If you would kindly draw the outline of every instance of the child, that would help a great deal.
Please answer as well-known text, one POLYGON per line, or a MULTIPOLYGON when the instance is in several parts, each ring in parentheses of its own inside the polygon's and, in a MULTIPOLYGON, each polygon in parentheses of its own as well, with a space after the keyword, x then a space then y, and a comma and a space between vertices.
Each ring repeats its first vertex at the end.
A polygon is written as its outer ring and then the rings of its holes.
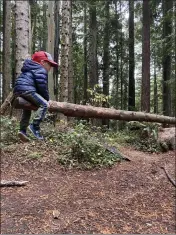
POLYGON ((48 73, 52 67, 56 67, 59 65, 55 62, 54 62, 50 54, 46 52, 42 51, 38 51, 33 54, 31 59, 26 59, 21 70, 22 72, 16 80, 13 92, 15 96, 20 96, 32 103, 38 107, 36 114, 31 124, 29 125, 31 114, 31 110, 23 110, 21 119, 20 124, 20 130, 18 134, 19 138, 23 141, 29 141, 26 131, 27 131, 27 127, 36 138, 43 141, 43 136, 41 136, 40 131, 40 124, 44 118, 46 114, 48 107, 49 96, 48 89, 48 73))

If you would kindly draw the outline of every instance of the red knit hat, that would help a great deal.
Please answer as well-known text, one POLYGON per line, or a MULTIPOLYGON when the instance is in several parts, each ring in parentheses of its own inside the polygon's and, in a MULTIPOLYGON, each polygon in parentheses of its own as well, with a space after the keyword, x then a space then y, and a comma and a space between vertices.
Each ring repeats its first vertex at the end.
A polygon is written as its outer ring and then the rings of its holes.
POLYGON ((39 63, 43 60, 44 61, 46 61, 50 63, 52 67, 58 67, 58 64, 55 62, 54 61, 52 58, 52 56, 48 53, 44 51, 37 51, 39 52, 35 52, 32 56, 32 60, 39 63))

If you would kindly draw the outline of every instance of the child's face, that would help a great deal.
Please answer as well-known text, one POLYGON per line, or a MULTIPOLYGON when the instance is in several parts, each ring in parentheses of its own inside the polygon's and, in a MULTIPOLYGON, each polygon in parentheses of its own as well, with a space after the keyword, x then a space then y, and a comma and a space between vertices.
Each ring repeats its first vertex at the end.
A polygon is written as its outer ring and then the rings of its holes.
POLYGON ((49 72, 51 68, 52 67, 50 63, 46 61, 41 61, 42 66, 49 72))

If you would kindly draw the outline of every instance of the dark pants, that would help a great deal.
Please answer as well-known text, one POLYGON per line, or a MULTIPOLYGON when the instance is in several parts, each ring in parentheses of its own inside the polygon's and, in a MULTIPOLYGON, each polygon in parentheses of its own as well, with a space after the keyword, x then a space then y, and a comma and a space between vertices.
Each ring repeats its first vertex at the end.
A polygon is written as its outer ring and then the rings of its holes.
MULTIPOLYGON (((41 96, 38 93, 34 92, 25 92, 21 94, 20 95, 20 96, 32 103, 39 108, 37 110, 34 118, 32 124, 33 122, 34 127, 38 130, 40 129, 40 124, 44 118, 48 109, 48 102, 41 96)), ((29 124, 30 119, 31 115, 31 110, 23 110, 21 119, 20 124, 20 130, 26 130, 29 124)))

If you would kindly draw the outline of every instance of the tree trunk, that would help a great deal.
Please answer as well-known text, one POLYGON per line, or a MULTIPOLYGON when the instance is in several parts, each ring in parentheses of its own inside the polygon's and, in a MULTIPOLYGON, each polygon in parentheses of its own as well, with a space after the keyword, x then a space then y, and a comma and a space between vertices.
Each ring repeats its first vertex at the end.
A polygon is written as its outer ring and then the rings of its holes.
POLYGON ((38 12, 37 1, 35 4, 34 2, 31 6, 31 29, 32 33, 31 31, 32 45, 32 52, 31 54, 35 53, 36 49, 36 45, 37 33, 37 12, 38 14, 37 10, 38 12))
POLYGON ((176 2, 175 0, 174 11, 175 14, 174 15, 175 23, 174 21, 175 25, 174 23, 175 27, 175 33, 174 38, 175 36, 174 40, 175 38, 175 46, 174 44, 175 50, 175 56, 174 54, 175 58, 175 85, 174 89, 175 93, 174 91, 173 104, 173 116, 176 117, 176 2))
MULTIPOLYGON (((123 33, 122 29, 123 27, 123 23, 121 20, 120 25, 121 23, 120 30, 120 80, 121 94, 120 92, 121 96, 120 98, 121 102, 121 109, 123 109, 124 92, 123 87, 124 83, 123 78, 123 33)), ((122 4, 121 0, 120 1, 120 13, 122 16, 122 4)))
MULTIPOLYGON (((73 117, 92 118, 107 119, 111 119, 129 121, 139 121, 154 122, 172 124, 176 124, 176 118, 172 117, 157 115, 148 113, 138 112, 119 110, 114 109, 97 107, 81 105, 74 104, 63 102, 50 101, 49 104, 49 111, 52 112, 58 112, 62 113, 67 116, 73 117)), ((20 97, 19 97, 15 100, 14 104, 15 108, 31 109, 35 110, 33 106, 27 101, 20 97)))
MULTIPOLYGON (((3 67, 2 69, 3 65, 2 52, 2 41, 0 37, 0 73, 4 72, 3 71, 3 67)), ((3 18, 2 20, 3 12, 3 1, 0 1, 0 28, 3 29, 3 18)), ((2 102, 2 93, 1 91, 0 98, 0 102, 2 102)), ((1 85, 2 85, 0 82, 0 89, 3 89, 1 85)))
POLYGON ((129 0, 129 79, 128 102, 128 110, 134 110, 135 108, 135 87, 134 70, 135 66, 134 49, 134 0, 129 0))
POLYGON ((143 30, 142 49, 142 78, 141 97, 141 110, 143 111, 150 112, 150 7, 149 0, 143 0, 143 30))
POLYGON ((128 75, 127 71, 125 71, 124 78, 124 102, 123 100, 124 103, 123 108, 124 110, 128 110, 128 81, 127 77, 128 75))
POLYGON ((12 63, 11 64, 11 68, 12 84, 12 88, 14 88, 15 81, 16 77, 15 68, 16 64, 15 66, 16 56, 16 32, 15 28, 16 30, 15 13, 15 5, 16 4, 12 5, 11 20, 12 23, 11 28, 12 26, 11 31, 11 36, 12 40, 11 49, 12 47, 11 59, 12 63))
POLYGON ((163 44, 163 114, 168 116, 171 115, 171 88, 169 82, 169 81, 171 78, 171 56, 172 58, 171 49, 171 45, 172 25, 172 19, 171 14, 173 3, 173 1, 171 0, 163 0, 163 15, 164 19, 163 28, 163 40, 165 40, 163 44))
POLYGON ((47 30, 47 4, 44 0, 43 3, 43 31, 42 36, 43 40, 42 45, 42 50, 46 51, 47 49, 47 39, 48 37, 47 32, 46 28, 47 30))
POLYGON ((30 33, 29 32, 30 30, 29 25, 30 27, 29 18, 29 2, 27 1, 20 1, 16 0, 15 3, 15 15, 16 37, 16 41, 15 39, 16 45, 16 77, 18 77, 20 75, 22 66, 24 60, 29 54, 29 37, 30 33))
POLYGON ((115 33, 116 49, 116 76, 115 74, 116 78, 116 88, 115 103, 115 108, 118 108, 119 104, 119 31, 118 33, 119 25, 119 19, 117 11, 117 0, 115 2, 115 12, 116 28, 115 33))
MULTIPOLYGON (((103 48, 103 93, 107 98, 109 95, 109 26, 110 28, 109 19, 109 0, 106 0, 105 5, 105 22, 104 31, 103 48)), ((102 106, 107 108, 109 107, 108 100, 107 100, 103 102, 102 106)), ((102 124, 105 125, 109 126, 109 121, 107 120, 102 120, 102 124)))
POLYGON ((154 113, 156 113, 157 115, 158 111, 158 92, 157 83, 157 79, 156 64, 156 50, 154 47, 154 113))
MULTIPOLYGON (((59 59, 59 52, 60 36, 60 9, 61 1, 59 0, 60 1, 55 1, 55 12, 54 16, 55 24, 55 37, 54 54, 54 61, 58 61, 59 59)), ((56 68, 53 68, 54 87, 55 88, 54 92, 55 98, 56 96, 56 101, 58 101, 58 95, 59 93, 58 88, 59 86, 58 81, 59 71, 58 67, 54 67, 56 68)))
POLYGON ((69 1, 63 1, 62 4, 62 21, 61 44, 61 62, 60 71, 61 75, 60 80, 60 101, 67 102, 68 100, 68 83, 69 65, 68 59, 69 53, 69 1))
MULTIPOLYGON (((36 3, 33 3, 33 0, 31 4, 29 4, 28 9, 29 22, 29 26, 28 39, 28 53, 27 57, 30 58, 31 58, 32 52, 32 30, 31 15, 31 5, 36 3)), ((30 0, 29 1, 30 3, 30 0)))
MULTIPOLYGON (((69 59, 68 61, 69 55, 69 32, 70 28, 69 24, 70 18, 69 20, 70 14, 69 10, 70 12, 69 4, 70 6, 69 0, 66 0, 62 2, 62 20, 61 45, 61 56, 60 75, 60 101, 67 102, 68 102, 68 88, 69 70, 69 59)), ((60 116, 60 117, 63 121, 67 121, 67 118, 63 117, 65 116, 60 116)))
MULTIPOLYGON (((47 52, 51 54, 52 58, 54 57, 54 42, 55 32, 54 15, 54 1, 49 1, 48 4, 48 41, 47 52)), ((48 86, 50 97, 51 99, 55 100, 54 91, 54 81, 53 74, 51 71, 48 75, 48 86)))
POLYGON ((83 43, 84 51, 84 93, 83 104, 86 104, 87 102, 88 97, 87 95, 88 81, 87 66, 87 6, 86 4, 88 3, 84 2, 84 39, 83 43))
POLYGON ((69 4, 68 8, 69 14, 69 36, 68 34, 69 38, 69 47, 68 64, 68 70, 69 68, 68 75, 68 102, 73 103, 74 101, 74 88, 73 71, 73 61, 72 46, 73 48, 72 41, 73 41, 72 38, 72 0, 69 0, 68 2, 69 4))
POLYGON ((11 36, 11 20, 10 22, 11 16, 11 3, 10 1, 6 1, 4 0, 3 3, 3 15, 4 19, 3 42, 3 94, 3 101, 5 101, 5 100, 8 95, 10 91, 11 83, 11 40, 10 42, 11 36))
MULTIPOLYGON (((98 83, 97 70, 97 28, 96 11, 96 5, 89 5, 89 12, 90 22, 89 27, 90 31, 89 36, 89 86, 92 90, 97 83, 98 83)), ((96 2, 96 0, 93 2, 91 1, 92 4, 95 4, 96 2)))

